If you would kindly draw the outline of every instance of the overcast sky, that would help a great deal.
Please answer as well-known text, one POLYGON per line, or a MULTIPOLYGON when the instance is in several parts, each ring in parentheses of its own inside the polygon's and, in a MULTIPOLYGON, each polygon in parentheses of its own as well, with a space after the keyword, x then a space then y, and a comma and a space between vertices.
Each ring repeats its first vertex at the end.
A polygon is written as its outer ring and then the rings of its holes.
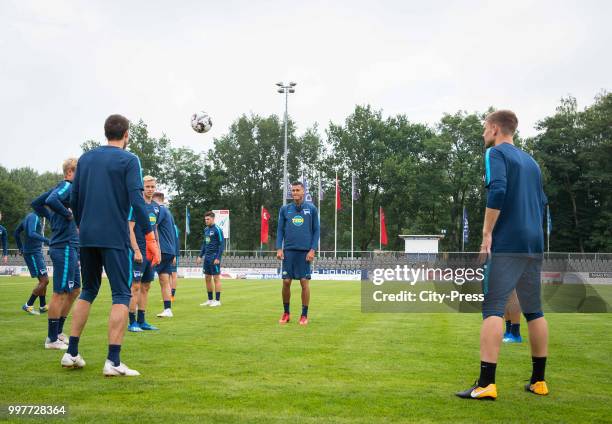
POLYGON ((214 138, 226 132, 231 122, 244 113, 283 114, 284 98, 275 91, 274 82, 295 80, 298 84, 289 102, 290 115, 296 120, 301 131, 318 121, 322 134, 329 121, 342 122, 357 104, 371 104, 387 116, 404 113, 413 121, 435 123, 445 112, 485 110, 489 106, 513 109, 518 113, 522 135, 532 135, 535 122, 553 112, 561 96, 575 95, 582 109, 603 89, 612 89, 612 1, 334 1, 64 1, 0 0, 0 102, 1 132, 0 165, 10 168, 28 166, 41 170, 59 170, 62 159, 80 153, 79 143, 91 138, 103 141, 103 121, 110 113, 120 113, 132 120, 144 119, 154 137, 166 133, 176 146, 188 146, 198 151, 210 148, 214 138), (188 122, 193 111, 207 110, 213 118, 213 129, 205 135, 193 133, 188 122))

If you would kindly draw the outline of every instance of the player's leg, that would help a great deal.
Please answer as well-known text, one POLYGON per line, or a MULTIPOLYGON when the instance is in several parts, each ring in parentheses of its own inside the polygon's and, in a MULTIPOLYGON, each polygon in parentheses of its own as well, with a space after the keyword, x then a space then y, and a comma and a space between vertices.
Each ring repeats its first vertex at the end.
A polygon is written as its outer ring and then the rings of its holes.
POLYGON ((39 314, 33 307, 36 297, 40 297, 41 302, 40 307, 41 305, 40 311, 45 312, 48 310, 45 300, 46 288, 49 282, 45 261, 41 251, 33 254, 30 253, 24 254, 24 259, 32 278, 37 278, 38 282, 34 289, 33 289, 30 297, 26 303, 22 306, 22 310, 30 314, 35 315, 39 314))
MULTIPOLYGON (((174 270, 171 274, 171 301, 174 301, 175 299, 176 292, 177 288, 177 272, 175 271, 174 270)), ((177 267, 173 268, 176 269, 176 268, 177 267)))
POLYGON ((154 273, 151 264, 147 259, 143 259, 143 264, 144 266, 141 280, 138 303, 137 322, 139 326, 142 330, 158 330, 158 328, 150 324, 146 320, 146 311, 148 304, 148 295, 151 284, 154 278, 154 273))
POLYGON ((308 312, 310 297, 310 289, 309 284, 311 277, 311 271, 310 262, 306 261, 307 252, 299 252, 295 259, 294 269, 299 267, 299 277, 302 290, 301 296, 302 304, 302 311, 299 323, 301 325, 308 325, 308 312))
POLYGON ((206 257, 204 257, 203 264, 203 270, 205 278, 205 283, 207 294, 208 300, 199 305, 202 306, 210 306, 214 304, 213 295, 213 289, 214 291, 213 282, 213 272, 210 261, 208 261, 206 257))
POLYGON ((129 369, 126 365, 121 362, 120 357, 121 348, 127 325, 128 319, 128 306, 130 302, 131 294, 131 277, 132 255, 130 249, 104 249, 104 265, 111 286, 112 300, 112 306, 109 320, 108 341, 108 353, 103 370, 104 376, 135 376, 141 374, 137 371, 129 369))
POLYGON ((70 249, 69 245, 62 248, 50 248, 49 253, 54 267, 53 278, 53 292, 48 311, 48 332, 45 344, 45 349, 67 349, 67 345, 63 341, 58 340, 60 317, 66 301, 69 289, 69 280, 73 280, 74 268, 71 268, 70 249))
POLYGON ((170 282, 170 274, 167 272, 158 272, 159 279, 162 296, 163 301, 164 305, 164 310, 160 313, 156 315, 159 317, 173 317, 172 308, 170 282))
POLYGON ((96 248, 82 247, 80 250, 80 258, 83 280, 81 293, 75 305, 72 315, 70 335, 67 352, 63 357, 61 361, 62 366, 70 368, 81 368, 85 365, 85 361, 80 356, 78 349, 81 334, 87 322, 91 307, 91 305, 97 296, 100 288, 102 276, 103 261, 101 249, 96 248))
POLYGON ((68 339, 63 332, 64 324, 76 299, 77 299, 80 294, 81 281, 80 276, 80 271, 78 255, 78 250, 74 247, 70 247, 70 268, 69 273, 73 276, 69 280, 68 285, 69 291, 65 299, 60 315, 58 329, 58 338, 65 343, 68 344, 68 339))
POLYGON ((532 360, 532 373, 529 384, 525 385, 526 390, 539 395, 547 395, 549 392, 545 379, 545 373, 546 361, 548 354, 548 325, 543 313, 541 305, 541 259, 531 259, 527 268, 518 283, 517 288, 517 294, 519 301, 523 307, 525 317, 527 321, 529 333, 529 338, 532 360))
MULTIPOLYGON (((131 288, 131 299, 129 305, 129 311, 128 315, 129 319, 128 326, 128 331, 133 332, 140 332, 144 331, 139 327, 136 317, 137 312, 141 286, 140 281, 140 273, 137 280, 139 281, 133 280, 131 288)), ((136 278, 136 274, 134 274, 134 278, 136 278)))
POLYGON ((293 252, 289 250, 283 251, 284 257, 282 261, 282 299, 284 311, 279 321, 280 324, 285 324, 290 321, 290 309, 291 287, 293 276, 293 252))
POLYGON ((210 306, 221 306, 220 297, 221 299, 221 282, 219 270, 219 269, 218 265, 217 268, 216 272, 212 277, 213 283, 214 281, 215 296, 215 300, 213 304, 210 306))
POLYGON ((485 277, 483 283, 484 300, 482 305, 483 311, 483 321, 480 334, 480 376, 475 385, 464 391, 455 394, 460 397, 468 399, 493 400, 497 399, 497 391, 495 381, 496 368, 504 330, 504 311, 509 295, 514 289, 526 264, 519 259, 511 257, 498 255, 491 258, 485 270, 485 277))
POLYGON ((506 321, 506 332, 504 333, 503 340, 504 343, 522 343, 522 338, 520 334, 520 320, 521 308, 516 294, 516 290, 513 290, 509 297, 505 310, 504 318, 506 321))
POLYGON ((40 258, 39 260, 42 264, 44 270, 44 274, 38 276, 38 282, 37 286, 33 289, 32 295, 39 298, 39 313, 45 313, 48 311, 49 307, 46 302, 46 297, 47 289, 49 282, 49 278, 47 273, 46 266, 44 263, 44 258, 40 258))

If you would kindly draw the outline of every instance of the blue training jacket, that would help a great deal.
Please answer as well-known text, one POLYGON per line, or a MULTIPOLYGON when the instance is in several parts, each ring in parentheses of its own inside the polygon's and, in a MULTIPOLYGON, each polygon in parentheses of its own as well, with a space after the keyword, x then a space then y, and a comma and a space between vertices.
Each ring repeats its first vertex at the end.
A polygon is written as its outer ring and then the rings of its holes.
POLYGON ((279 212, 279 219, 277 229, 277 238, 276 245, 277 249, 296 250, 308 251, 317 249, 320 235, 320 227, 318 211, 314 204, 308 202, 304 202, 299 206, 294 203, 290 203, 282 207, 279 212))

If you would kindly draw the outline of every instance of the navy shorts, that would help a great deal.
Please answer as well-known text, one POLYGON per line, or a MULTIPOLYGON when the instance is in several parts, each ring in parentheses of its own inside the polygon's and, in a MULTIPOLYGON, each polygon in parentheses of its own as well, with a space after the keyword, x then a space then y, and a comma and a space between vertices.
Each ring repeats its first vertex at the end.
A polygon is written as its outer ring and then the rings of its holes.
POLYGON ((282 279, 306 279, 311 280, 311 263, 306 261, 306 257, 309 251, 289 250, 284 250, 284 258, 282 262, 282 279))
POLYGON ((174 271, 172 271, 172 263, 174 259, 174 255, 162 253, 161 263, 156 266, 156 272, 159 274, 169 274, 174 271))
POLYGON ((98 294, 101 285, 102 277, 102 270, 104 269, 109 280, 111 288, 112 304, 122 304, 128 306, 131 298, 132 269, 133 257, 132 252, 127 246, 123 249, 119 249, 96 247, 80 247, 80 256, 83 284, 80 299, 93 303, 98 294))
POLYGON ((41 276, 47 275, 46 263, 43 255, 41 251, 30 253, 23 253, 23 256, 29 271, 32 278, 38 278, 41 276))
POLYGON ((143 255, 143 259, 141 263, 133 262, 133 281, 136 283, 149 283, 153 281, 155 277, 155 272, 153 267, 148 259, 143 255))
POLYGON ((517 296, 523 313, 527 318, 543 316, 541 302, 541 277, 542 257, 519 254, 508 254, 494 253, 487 263, 483 285, 484 300, 482 305, 484 318, 491 316, 498 316, 503 317, 508 298, 512 291, 516 289, 517 296))
POLYGON ((214 258, 207 258, 205 255, 204 259, 203 264, 204 275, 219 275, 220 273, 220 263, 218 264, 214 264, 214 258))
POLYGON ((76 247, 67 245, 68 246, 57 248, 53 247, 48 250, 53 264, 53 293, 69 293, 74 289, 80 287, 80 274, 78 252, 76 247))

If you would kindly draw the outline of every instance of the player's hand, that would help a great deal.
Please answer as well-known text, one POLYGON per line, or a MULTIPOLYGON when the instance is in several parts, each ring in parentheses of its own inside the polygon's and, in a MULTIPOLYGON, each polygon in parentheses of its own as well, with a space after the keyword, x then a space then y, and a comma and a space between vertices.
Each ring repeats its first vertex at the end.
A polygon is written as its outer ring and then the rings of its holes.
POLYGON ((145 235, 146 249, 146 256, 153 266, 158 265, 161 261, 161 256, 158 243, 156 239, 153 230, 145 235))
POLYGON ((22 250, 18 250, 20 251, 18 252, 20 256, 23 256, 23 251, 22 250))
POLYGON ((221 263, 220 262, 219 259, 215 259, 213 262, 213 264, 217 265, 221 263))
POLYGON ((307 254, 306 257, 306 261, 308 262, 312 262, 314 260, 315 252, 312 248, 307 254))
POLYGON ((277 252, 277 259, 282 260, 284 259, 284 253, 282 249, 278 249, 277 252))
POLYGON ((173 260, 172 265, 174 265, 175 267, 176 263, 176 257, 174 257, 173 260))
POLYGON ((483 240, 480 247, 479 261, 482 263, 486 263, 491 253, 492 238, 492 234, 483 234, 483 240))
POLYGON ((6 256, 3 256, 3 263, 6 264, 7 264, 8 260, 8 256, 4 255, 6 256))
POLYGON ((134 252, 134 261, 139 264, 143 262, 143 257, 141 252, 139 249, 134 252))
POLYGON ((196 265, 200 265, 202 261, 202 258, 198 256, 196 259, 196 265))

